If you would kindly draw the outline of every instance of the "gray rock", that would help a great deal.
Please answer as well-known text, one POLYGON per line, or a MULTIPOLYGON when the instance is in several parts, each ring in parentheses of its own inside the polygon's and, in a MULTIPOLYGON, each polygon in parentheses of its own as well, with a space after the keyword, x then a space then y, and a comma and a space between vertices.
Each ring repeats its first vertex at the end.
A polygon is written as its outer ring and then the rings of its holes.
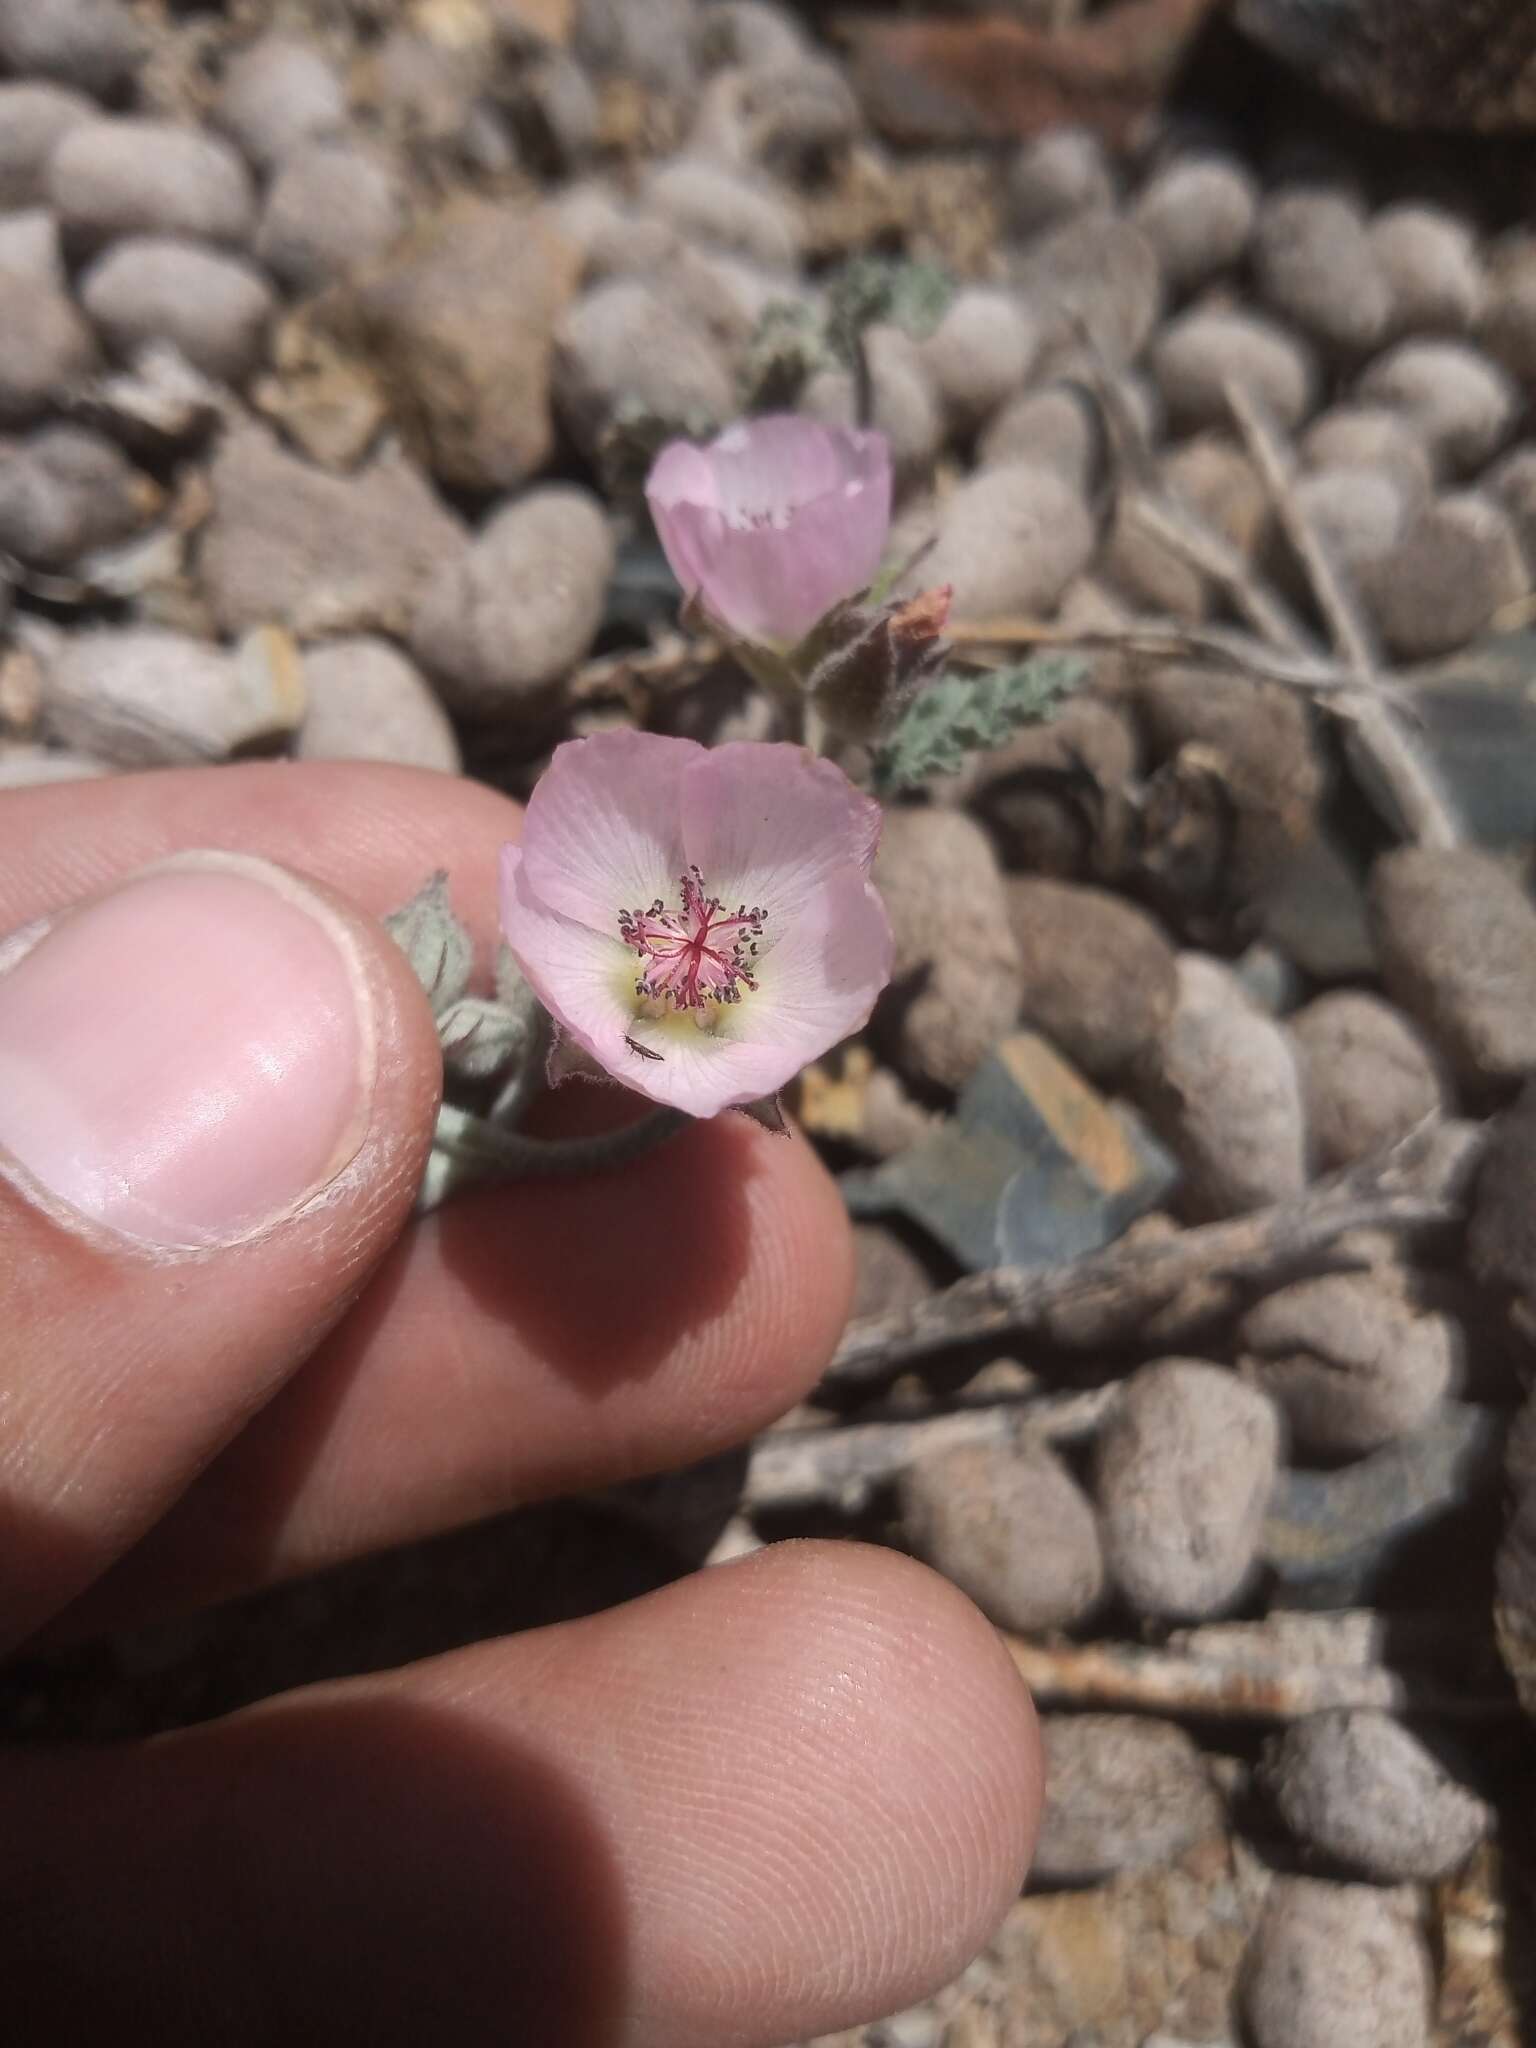
POLYGON ((597 151, 601 135, 602 109, 596 90, 585 69, 565 50, 549 49, 520 66, 504 105, 518 139, 521 154, 542 168, 567 176, 589 161, 597 151))
MULTIPOLYGON (((1415 509, 1395 478, 1387 471, 1361 467, 1315 469, 1298 480, 1295 489, 1296 500, 1333 560, 1353 577, 1389 557, 1402 540, 1415 509)), ((1291 584, 1298 580, 1298 572, 1291 569, 1284 580, 1291 584)))
POLYGON ((4 340, 0 350, 0 428, 29 424, 41 416, 96 365, 96 352, 91 332, 63 291, 34 277, 8 272, 0 276, 0 297, 3 301, 4 340))
POLYGON ((1177 1001, 1171 1016, 1142 1059, 1138 1074, 1138 1100, 1185 1170, 1187 1196, 1194 1210, 1205 1216, 1230 1216, 1299 1193, 1305 1182, 1306 1134, 1301 1086, 1294 1052, 1283 1028, 1257 1008, 1235 977, 1217 961, 1188 953, 1179 960, 1177 1001))
POLYGON ((1246 252, 1258 210, 1259 188, 1251 172, 1237 160, 1216 156, 1198 156, 1174 160, 1147 180, 1130 216, 1155 249, 1165 280, 1174 292, 1187 293, 1240 262, 1246 252))
POLYGON ((960 432, 974 431, 1022 388, 1032 368, 1039 344, 1038 331, 1025 310, 1012 295, 995 289, 969 287, 958 291, 937 330, 921 345, 921 358, 951 422, 960 432))
MULTIPOLYGON (((1207 432, 1181 444, 1162 458, 1159 467, 1170 496, 1189 507, 1206 527, 1225 540, 1242 557, 1251 558, 1269 522, 1269 505, 1262 483, 1246 456, 1222 436, 1207 432)), ((1195 622, 1205 619, 1214 600, 1210 579, 1139 524, 1124 506, 1115 520, 1102 563, 1103 572, 1137 605, 1195 622)))
POLYGON ((361 760, 390 762, 455 774, 462 767, 459 747, 447 714, 415 666, 387 641, 368 638, 341 639, 307 650, 304 659, 306 710, 295 752, 299 760, 361 760))
POLYGON ((113 244, 90 266, 80 281, 80 301, 112 355, 128 363, 154 343, 170 343, 201 375, 236 387, 245 382, 261 361, 268 326, 274 310, 273 294, 263 277, 245 260, 183 240, 133 235, 113 244))
POLYGON ((567 312, 556 329, 552 379, 556 407, 571 436, 588 455, 597 453, 606 431, 621 408, 632 408, 661 420, 706 431, 733 418, 737 404, 735 383, 720 347, 646 285, 619 278, 585 293, 567 312))
POLYGON ((1147 1617, 1202 1619, 1223 1611, 1241 1594, 1254 1567, 1279 1464, 1279 1422, 1270 1400, 1220 1367, 1189 1359, 1168 1359, 1141 1368, 1127 1381, 1122 1400, 1096 1443, 1094 1487, 1108 1572, 1134 1612, 1147 1617))
POLYGON ((1528 595, 1531 577, 1511 520, 1496 499, 1469 491, 1434 500, 1412 511, 1394 545, 1355 564, 1360 587, 1388 650, 1406 661, 1449 654, 1484 632, 1498 611, 1528 595))
POLYGON ((1246 1957, 1241 2001, 1254 2048, 1429 2048, 1432 1971, 1424 1940, 1400 1903, 1374 1889, 1296 1878, 1278 1878, 1272 1885, 1246 1957))
POLYGON ((370 267, 382 258, 403 228, 403 199, 391 170, 377 156, 343 141, 323 141, 304 144, 287 155, 267 194, 257 234, 256 251, 261 261, 292 293, 310 293, 370 267))
POLYGON ((258 634, 234 653, 178 633, 142 628, 84 632, 66 637, 44 665, 42 710, 46 733, 64 745, 119 766, 152 766, 223 760, 236 753, 277 747, 296 732, 304 713, 302 676, 296 653, 284 635, 258 634))
POLYGON ((1508 1431, 1507 1410, 1444 1400, 1424 1428, 1331 1471, 1294 1468, 1285 1473, 1273 1499, 1259 1548, 1262 1561, 1280 1583, 1286 1605, 1330 1609, 1372 1604, 1411 1561, 1415 1589, 1423 1607, 1448 1606, 1484 1596, 1488 1541, 1477 1529, 1489 1519, 1508 1431), (1436 1532, 1432 1546, 1423 1541, 1428 1531, 1436 1532))
POLYGON ((212 110, 212 121, 238 145, 259 172, 272 173, 296 148, 343 132, 347 117, 346 94, 334 69, 311 42, 273 32, 235 54, 226 67, 220 92, 212 110))
POLYGON ((1067 879, 1112 878, 1123 867, 1132 824, 1131 794, 1140 764, 1138 736, 1127 716, 1113 705, 1079 691, 1049 722, 1023 729, 1001 747, 974 759, 944 794, 969 802, 987 827, 1010 868, 1067 879))
MULTIPOLYGON (((1467 1243, 1469 1269, 1525 1349, 1536 1343, 1536 1085, 1528 1081, 1514 1104, 1502 1111, 1494 1124, 1486 1158, 1476 1180, 1467 1243)), ((1536 1425, 1536 1410, 1528 1406, 1521 1428, 1523 1443, 1529 1445, 1536 1425)))
POLYGON ((855 1269, 855 1289, 849 1319, 889 1313, 916 1305, 933 1291, 933 1280, 925 1263, 910 1247, 904 1237, 884 1223, 873 1220, 855 1221, 852 1231, 855 1269))
POLYGON ((1254 902, 1265 934, 1302 972, 1323 983, 1374 977, 1377 966, 1375 945, 1370 926, 1363 871, 1335 836, 1320 829, 1279 862, 1254 902))
POLYGON ((55 149, 48 166, 48 195, 67 238, 86 248, 126 235, 172 235, 240 247, 248 243, 255 219, 255 194, 244 162, 226 143, 201 131, 156 120, 122 117, 92 121, 69 130, 55 149))
POLYGON ((1311 423, 1298 446, 1302 462, 1307 470, 1364 470, 1386 474, 1397 484, 1405 503, 1414 504, 1429 496, 1433 481, 1433 468, 1426 446, 1404 415, 1388 407, 1346 404, 1329 408, 1311 423))
POLYGON ((1415 1736, 1387 1713, 1365 1710, 1335 1710, 1303 1718, 1268 1746, 1263 1772, 1267 1789, 1284 1823, 1302 1844, 1364 1877, 1385 1884, 1437 1881, 1463 1862, 1487 1832, 1490 1819, 1485 1804, 1456 1782, 1415 1736))
POLYGON ((1504 1086, 1536 1067, 1536 905, 1504 865, 1476 848, 1404 847, 1377 861, 1370 886, 1383 974, 1389 991, 1450 1061, 1458 1076, 1474 1087, 1504 1086))
POLYGON ((915 1552, 964 1591, 997 1626, 1027 1632, 1075 1625, 1093 1609, 1102 1594, 1104 1573, 1093 1508, 1061 1462, 1049 1450, 1000 1444, 963 1445, 919 1459, 901 1475, 898 1492, 903 1527, 915 1552))
POLYGON ((961 1087, 988 1051, 1014 1025, 1021 993, 1021 966, 996 859, 985 833, 963 813, 936 809, 896 809, 887 814, 874 877, 891 918, 895 939, 893 988, 882 1001, 905 1070, 948 1089, 961 1087))
POLYGON ((574 47, 579 58, 600 74, 613 73, 656 91, 676 96, 688 93, 696 83, 695 43, 698 11, 694 0, 576 0, 574 47))
POLYGON ((1007 221, 1014 234, 1023 240, 1084 215, 1110 213, 1116 200, 1116 179, 1107 151, 1099 138, 1087 129, 1055 128, 1023 146, 1008 169, 1005 196, 1007 221))
POLYGON ((1109 1082, 1123 1075, 1163 1031, 1172 1015, 1179 986, 1174 950, 1152 919, 1126 900, 1106 891, 1038 876, 1011 877, 1005 884, 1011 924, 1023 964, 1023 1019, 1039 1028, 1088 1075, 1109 1082))
POLYGON ((735 176, 719 166, 699 159, 674 158, 651 173, 640 188, 643 205, 663 220, 706 245, 751 260, 770 270, 792 272, 798 268, 800 249, 799 226, 793 210, 759 182, 735 176))
POLYGON ((1310 352, 1298 338, 1257 315, 1197 307, 1164 327, 1151 352, 1152 371, 1172 423, 1184 430, 1232 424, 1224 387, 1230 380, 1250 392, 1285 431, 1296 430, 1313 408, 1317 378, 1310 352))
POLYGON ((344 341, 362 354, 393 400, 394 411, 416 456, 445 484, 480 491, 510 489, 543 466, 552 451, 554 438, 549 396, 554 329, 574 287, 580 255, 562 239, 544 209, 494 205, 472 200, 453 204, 379 268, 328 296, 324 315, 344 341))
POLYGON ((1091 1713, 1077 1715, 1047 1714, 1041 1720, 1047 1791, 1030 1875, 1037 1881, 1086 1887, 1118 1874, 1170 1863, 1198 1843, 1222 1834, 1224 1807, 1200 1752, 1187 1733, 1174 1723, 1141 1716, 1091 1713))
POLYGON ((462 530, 408 459, 390 450, 351 476, 333 476, 288 453, 267 433, 250 425, 228 432, 211 464, 212 511, 203 532, 200 560, 202 584, 217 624, 227 633, 273 622, 305 637, 364 632, 404 633, 422 588, 441 564, 460 555, 467 544, 462 530))
POLYGON ((159 505, 160 493, 115 446, 98 435, 71 425, 42 428, 20 443, 0 444, 0 550, 31 566, 58 572, 92 550, 120 543, 145 525, 159 505))
POLYGON ((1121 368, 1139 357, 1162 313, 1162 282, 1155 250, 1140 230, 1121 218, 1093 213, 1082 215, 1032 241, 1014 266, 1014 280, 1029 310, 1039 318, 1048 344, 1074 353, 1082 346, 1084 328, 1095 349, 1112 368, 1121 368))
POLYGON ((26 81, 0 82, 0 212, 38 205, 46 196, 46 169, 56 144, 69 129, 97 116, 98 109, 84 96, 57 85, 26 81))
POLYGON ((805 52, 804 36, 794 16, 785 9, 762 0, 717 0, 699 13, 695 33, 695 50, 699 62, 708 72, 727 67, 761 70, 793 61, 805 52))
POLYGON ((0 65, 19 76, 48 78, 99 97, 109 95, 123 85, 138 63, 143 49, 141 34, 121 0, 0 0, 0 65))
POLYGON ((588 651, 599 626, 614 561, 614 543, 600 502, 582 488, 558 485, 534 489, 495 514, 467 552, 447 560, 422 591, 410 628, 411 646, 450 707, 472 718, 546 715, 563 680, 588 651))
POLYGON ((1512 375, 1528 384, 1536 375, 1536 234, 1520 228, 1494 242, 1487 257, 1486 291, 1478 337, 1486 349, 1512 375))
POLYGON ((1283 188, 1266 199, 1260 209, 1253 240, 1252 262, 1260 293, 1275 312, 1329 351, 1355 356, 1368 352, 1385 332, 1391 312, 1390 292, 1360 209, 1340 194, 1322 189, 1283 188))
MULTIPOLYGON (((901 329, 883 324, 866 329, 865 342, 873 393, 873 425, 886 436, 899 482, 909 483, 929 475, 945 439, 945 419, 931 372, 918 345, 901 329)), ((850 372, 830 368, 813 377, 802 392, 798 409, 829 424, 853 425, 857 411, 857 392, 850 372)))
POLYGON ((1259 1383, 1286 1416, 1296 1448, 1307 1456, 1356 1457, 1425 1427, 1452 1388, 1460 1355, 1457 1330, 1443 1316, 1418 1312, 1387 1277, 1369 1273, 1336 1273, 1297 1282, 1266 1297, 1244 1318, 1240 1339, 1259 1383))
POLYGON ((41 207, 0 215, 0 273, 22 278, 62 294, 68 291, 68 282, 53 216, 41 207))
POLYGON ((1518 445, 1485 476, 1482 487, 1503 509, 1509 519, 1528 565, 1536 565, 1536 444, 1518 445))
POLYGON ((1409 203, 1391 206, 1378 213, 1370 225, 1370 239, 1376 261, 1387 282, 1391 304, 1389 332, 1396 336, 1419 334, 1465 335, 1477 325, 1486 295, 1486 282, 1474 231, 1464 220, 1434 205, 1409 203))
POLYGON ((29 744, 14 745, 0 744, 0 790, 23 788, 97 778, 114 772, 109 764, 73 751, 29 744))
POLYGON ((953 587, 952 617, 960 622, 1049 612, 1092 556, 1095 534, 1084 498, 1055 471, 1032 463, 1020 462, 981 471, 957 486, 944 503, 935 547, 914 572, 913 582, 927 588, 947 583, 953 587))
POLYGON ((1369 992, 1349 990, 1322 995, 1289 1020, 1299 1057, 1307 1121, 1316 1165, 1325 1172, 1354 1164, 1403 1139, 1424 1120, 1447 1112, 1447 1093, 1434 1051, 1400 1012, 1369 992))
POLYGON ((1055 471, 1086 503, 1103 461, 1103 430, 1085 396, 1064 383, 1022 392, 994 416, 981 435, 977 448, 978 467, 989 468, 1024 462, 1055 471))
POLYGON ((862 112, 840 66, 805 54, 770 65, 755 66, 739 80, 738 108, 748 160, 787 178, 809 184, 844 157, 862 131, 862 112))
POLYGON ((1378 357, 1361 377, 1357 396, 1368 404, 1384 406, 1402 413, 1445 474, 1461 477, 1485 465, 1511 433, 1520 410, 1520 395, 1508 373, 1471 345, 1453 340, 1414 340, 1402 342, 1378 357))

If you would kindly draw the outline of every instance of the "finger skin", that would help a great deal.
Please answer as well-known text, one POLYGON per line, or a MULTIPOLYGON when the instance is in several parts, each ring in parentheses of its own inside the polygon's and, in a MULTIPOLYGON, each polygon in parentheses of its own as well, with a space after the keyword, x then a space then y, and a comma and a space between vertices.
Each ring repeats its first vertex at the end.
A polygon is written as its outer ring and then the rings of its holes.
POLYGON ((949 1585, 893 1552, 788 1544, 595 1618, 464 1651, 387 1676, 314 1689, 119 1755, 44 1756, 0 1769, 0 1939, 9 2014, 21 2039, 96 2040, 102 2020, 132 2010, 161 2047, 365 2039, 377 2048, 557 2041, 565 2048, 767 2048, 899 2009, 953 1976, 987 1937, 1019 1889, 1039 1814, 1039 1747, 1028 1699, 992 1630, 949 1585))
MULTIPOLYGON (((323 912, 350 946, 357 975, 370 992, 376 1054, 361 1124, 344 1168, 315 1198, 231 1246, 163 1253, 52 1206, 15 1164, 0 1160, 0 1295, 7 1335, 0 1353, 0 1521, 0 1645, 14 1644, 68 1601, 143 1535, 309 1354, 352 1302, 408 1214, 435 1116, 440 1066, 430 1013, 401 956, 375 924, 327 896, 323 912)), ((268 892, 246 869, 235 892, 260 899, 268 892)))
POLYGON ((175 1611, 529 1502, 704 1458, 762 1429, 814 1384, 845 1323, 853 1275, 840 1195, 803 1139, 773 1137, 740 1117, 699 1126, 622 1173, 486 1192, 427 1219, 393 1249, 365 1301, 144 1542, 62 1619, 55 1641, 175 1611))

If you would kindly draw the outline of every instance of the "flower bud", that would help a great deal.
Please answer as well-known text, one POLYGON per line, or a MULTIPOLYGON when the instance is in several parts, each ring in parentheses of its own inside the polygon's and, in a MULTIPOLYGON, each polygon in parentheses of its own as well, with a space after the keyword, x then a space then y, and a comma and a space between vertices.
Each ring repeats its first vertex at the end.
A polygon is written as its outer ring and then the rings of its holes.
POLYGON ((946 584, 908 599, 876 606, 851 601, 835 608, 813 631, 796 655, 808 696, 829 729, 840 738, 859 741, 878 739, 890 729, 922 687, 941 671, 950 649, 942 637, 953 592, 946 584))

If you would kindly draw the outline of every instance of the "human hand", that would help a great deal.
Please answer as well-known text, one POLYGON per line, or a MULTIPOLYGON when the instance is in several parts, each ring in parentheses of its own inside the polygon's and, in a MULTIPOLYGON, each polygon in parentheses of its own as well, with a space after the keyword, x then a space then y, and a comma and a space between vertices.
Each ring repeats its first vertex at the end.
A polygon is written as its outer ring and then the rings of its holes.
MULTIPOLYGON (((516 808, 483 787, 382 768, 247 765, 19 791, 0 800, 0 955, 0 1638, 8 1648, 176 1611, 532 1500, 694 1460, 749 1436, 813 1384, 846 1317, 851 1263, 842 1206, 809 1147, 725 1115, 611 1176, 486 1188, 421 1221, 408 1218, 432 1129, 440 1062, 428 1006, 376 918, 443 866, 488 955, 499 845, 516 831, 516 808), (136 872, 194 847, 229 857, 136 872), (54 918, 29 952, 22 927, 54 918)), ((1038 1750, 1028 1702, 990 1628, 945 1582, 889 1551, 796 1543, 701 1573, 623 1608, 380 1675, 312 1688, 152 1742, 95 1751, 19 1749, 0 1759, 0 1945, 8 2039, 65 2044, 132 2032, 157 2043, 525 2043, 554 2048, 763 2048, 902 2007, 964 1965, 1019 1885, 1039 1802, 1038 1750)))

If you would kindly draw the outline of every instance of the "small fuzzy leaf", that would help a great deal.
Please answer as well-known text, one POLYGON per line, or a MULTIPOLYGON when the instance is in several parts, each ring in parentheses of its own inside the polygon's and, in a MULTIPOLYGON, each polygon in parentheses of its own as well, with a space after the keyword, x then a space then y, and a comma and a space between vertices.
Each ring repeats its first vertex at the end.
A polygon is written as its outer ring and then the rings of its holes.
POLYGON ((875 759, 875 786, 881 794, 891 794, 921 786, 934 776, 958 773, 968 755, 996 748, 1021 726, 1048 720, 1061 701, 1081 682, 1087 663, 1073 655, 1038 655, 1025 661, 981 673, 949 673, 922 690, 875 759))
POLYGON ((411 902, 383 919, 384 927, 401 948, 438 1017, 467 990, 473 959, 473 943, 469 933, 451 909, 446 870, 435 873, 411 902))
POLYGON ((865 255, 852 258, 840 268, 829 288, 827 326, 830 342, 846 358, 851 356, 854 336, 876 321, 894 324, 919 341, 934 331, 947 311, 955 291, 951 278, 939 267, 907 259, 865 255))
POLYGON ((809 378, 835 361, 819 310, 798 301, 774 300, 766 306, 744 350, 741 377, 745 408, 749 411, 769 411, 791 405, 809 378))
POLYGON ((465 995, 438 1013, 438 1030, 446 1075, 455 1080, 470 1083, 486 1081, 505 1071, 530 1044, 529 1018, 494 999, 465 995))

